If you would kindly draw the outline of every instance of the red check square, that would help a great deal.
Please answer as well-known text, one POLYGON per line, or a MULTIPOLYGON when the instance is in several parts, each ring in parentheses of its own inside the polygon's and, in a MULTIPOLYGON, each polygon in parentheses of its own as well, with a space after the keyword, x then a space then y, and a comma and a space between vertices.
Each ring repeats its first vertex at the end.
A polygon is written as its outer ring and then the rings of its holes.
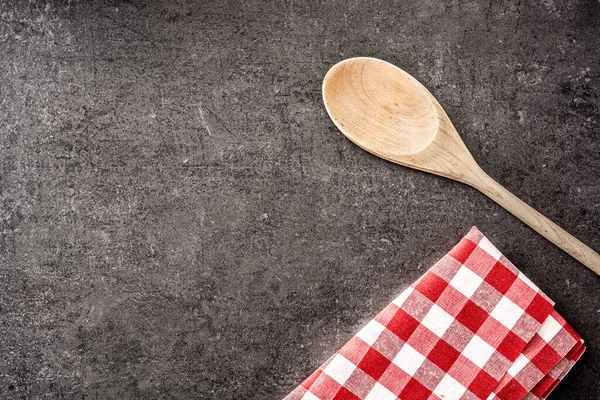
POLYGON ((430 301, 436 302, 442 293, 448 285, 448 283, 433 273, 426 274, 415 286, 415 289, 427 297, 430 301))
POLYGON ((373 378, 373 379, 378 380, 391 362, 391 361, 374 349, 371 348, 365 355, 364 357, 358 365, 359 368, 373 378))
POLYGON ((399 398, 405 400, 423 400, 428 399, 433 392, 415 379, 411 379, 407 384, 403 391, 400 394, 399 398))
POLYGON ((462 324, 470 330, 475 333, 476 333, 490 315, 484 310, 472 301, 468 300, 458 315, 456 319, 462 324))
POLYGON ((399 338, 405 342, 410 338, 413 333, 420 324, 417 320, 403 310, 399 309, 389 322, 386 328, 396 335, 399 338))
POLYGON ((536 320, 541 323, 543 323, 553 307, 553 304, 550 302, 543 296, 539 293, 536 294, 526 309, 526 312, 536 320))
POLYGON ((498 398, 503 399, 521 399, 526 396, 529 392, 523 388, 516 380, 512 380, 501 390, 497 394, 498 398))
POLYGON ((497 348, 497 351, 502 354, 508 359, 513 363, 520 354, 521 354, 527 343, 514 333, 509 331, 505 337, 497 348))
POLYGON ((504 294, 508 291, 514 282, 517 278, 517 274, 516 274, 509 269, 500 262, 496 262, 490 271, 485 278, 485 281, 488 283, 501 293, 504 294))
POLYGON ((335 395, 334 400, 361 400, 360 398, 344 387, 341 387, 337 394, 335 395))
POLYGON ((449 255, 453 258, 458 261, 463 265, 473 251, 477 246, 477 244, 467 238, 463 238, 458 245, 449 252, 449 255))
POLYGON ((451 367, 458 358, 460 354, 457 350, 442 339, 443 340, 439 340, 428 355, 427 358, 435 364, 444 371, 449 371, 451 367))
POLYGON ((481 399, 487 399, 492 391, 490 388, 494 388, 499 382, 487 373, 481 369, 471 384, 468 388, 470 391, 481 399))
POLYGON ((548 344, 541 349, 536 356, 531 359, 531 361, 539 370, 547 372, 559 362, 563 358, 548 344))

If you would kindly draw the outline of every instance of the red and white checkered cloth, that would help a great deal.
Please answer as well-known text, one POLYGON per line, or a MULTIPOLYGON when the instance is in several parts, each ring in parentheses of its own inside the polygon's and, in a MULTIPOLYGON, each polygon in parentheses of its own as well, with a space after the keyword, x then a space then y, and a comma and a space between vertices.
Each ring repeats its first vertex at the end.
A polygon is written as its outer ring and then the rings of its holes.
POLYGON ((582 339, 554 309, 554 303, 493 246, 475 226, 449 253, 375 317, 335 354, 284 399, 286 400, 343 399, 387 400, 391 399, 414 400, 493 399, 510 400, 546 398, 586 350, 582 339))

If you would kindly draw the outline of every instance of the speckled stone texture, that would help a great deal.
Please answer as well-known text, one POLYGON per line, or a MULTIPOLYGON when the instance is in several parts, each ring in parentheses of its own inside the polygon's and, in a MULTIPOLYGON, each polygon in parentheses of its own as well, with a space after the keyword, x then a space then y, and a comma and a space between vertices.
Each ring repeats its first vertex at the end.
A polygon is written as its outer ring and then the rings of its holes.
POLYGON ((0 1, 0 399, 279 399, 289 392, 365 323, 455 244, 475 224, 501 251, 557 302, 557 308, 588 342, 587 353, 551 399, 600 399, 600 279, 475 190, 455 182, 388 163, 364 152, 342 136, 327 116, 321 98, 321 80, 331 65, 350 56, 372 56, 388 60, 414 75, 438 97, 481 166, 505 186, 598 251, 600 239, 600 2, 590 0, 514 2, 405 0, 341 1, 28 1, 0 1))

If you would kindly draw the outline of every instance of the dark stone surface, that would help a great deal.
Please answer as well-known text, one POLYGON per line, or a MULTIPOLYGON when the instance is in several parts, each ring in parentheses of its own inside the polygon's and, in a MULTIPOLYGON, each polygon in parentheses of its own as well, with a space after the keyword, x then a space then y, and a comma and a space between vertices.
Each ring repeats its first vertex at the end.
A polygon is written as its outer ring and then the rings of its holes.
POLYGON ((0 399, 280 399, 388 302, 456 243, 475 224, 522 270, 557 302, 557 308, 587 340, 589 351, 551 398, 600 399, 600 279, 472 188, 445 179, 396 166, 365 153, 338 133, 326 114, 320 92, 323 75, 336 61, 359 55, 379 57, 401 66, 425 84, 444 106, 476 158, 490 175, 594 248, 600 249, 600 9, 599 1, 534 2, 434 1, 267 2, 253 1, 0 1, 0 399))

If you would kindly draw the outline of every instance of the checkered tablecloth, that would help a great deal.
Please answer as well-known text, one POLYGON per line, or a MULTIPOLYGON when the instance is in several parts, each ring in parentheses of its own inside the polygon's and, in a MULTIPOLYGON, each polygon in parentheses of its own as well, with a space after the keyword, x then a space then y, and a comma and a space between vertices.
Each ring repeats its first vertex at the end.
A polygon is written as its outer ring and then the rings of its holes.
POLYGON ((335 354, 287 396, 284 400, 343 399, 387 400, 392 399, 412 400, 429 399, 476 399, 529 400, 546 398, 586 349, 582 339, 554 309, 554 303, 493 246, 475 226, 452 250, 365 326, 335 354))

